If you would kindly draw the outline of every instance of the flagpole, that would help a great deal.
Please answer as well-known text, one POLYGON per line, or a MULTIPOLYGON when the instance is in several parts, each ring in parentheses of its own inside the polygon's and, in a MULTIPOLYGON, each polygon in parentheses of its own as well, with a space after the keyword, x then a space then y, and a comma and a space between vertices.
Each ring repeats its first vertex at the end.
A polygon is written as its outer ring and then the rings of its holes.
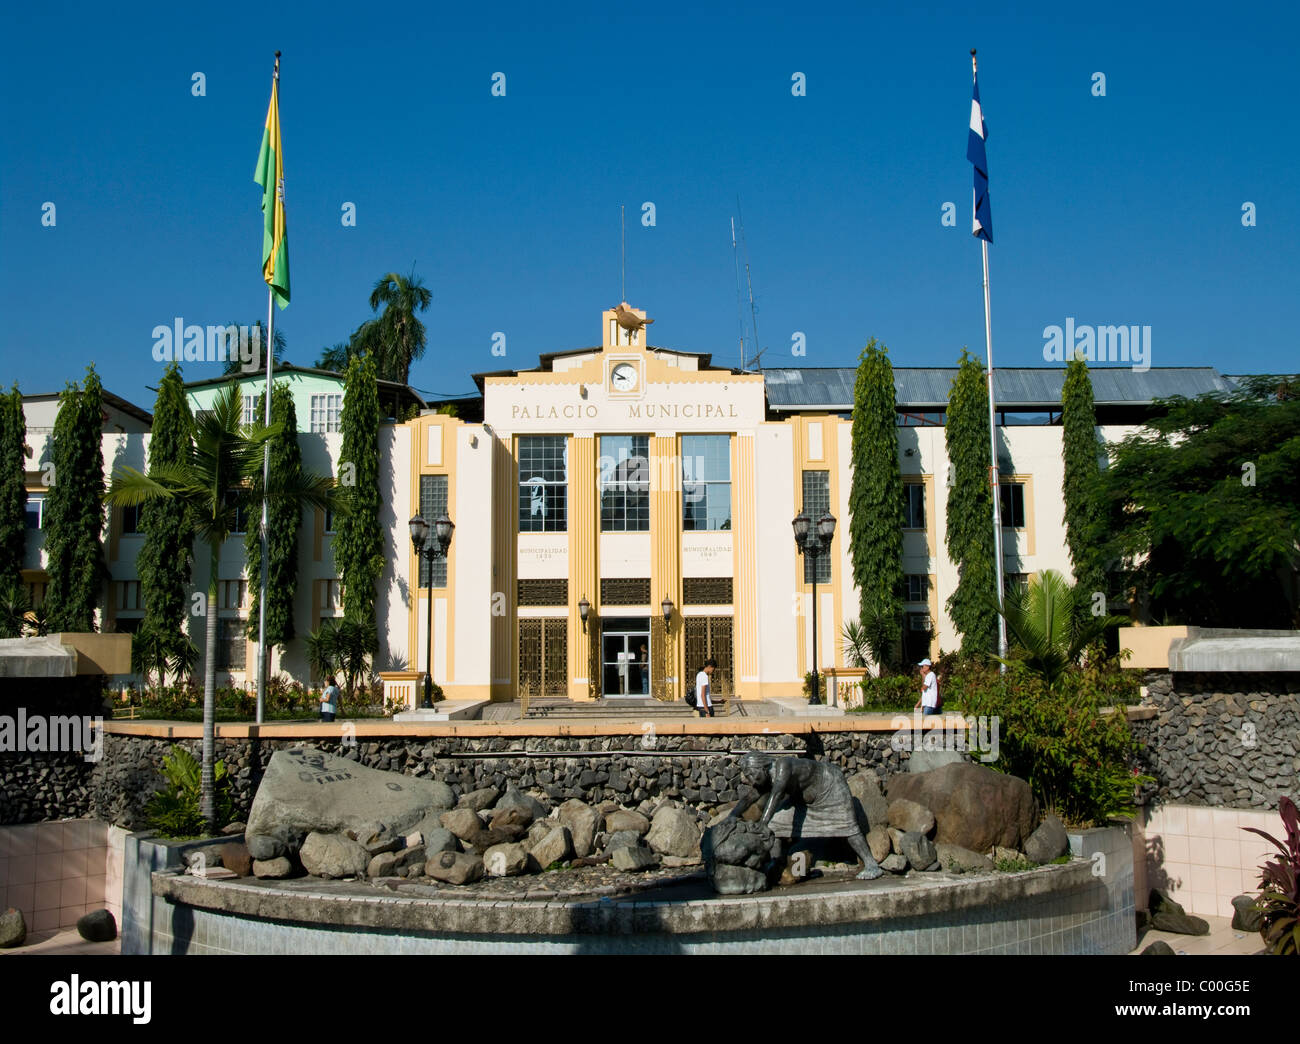
MULTIPOLYGON (((267 673, 266 644, 266 608, 268 595, 269 554, 268 541, 269 516, 268 505, 270 444, 268 440, 264 445, 262 514, 261 519, 259 609, 256 695, 256 723, 263 723, 267 673)), ((268 286, 268 309, 264 424, 269 427, 272 420, 272 386, 274 354, 274 287, 268 286)), ((273 78, 273 88, 278 87, 280 51, 276 51, 273 78)))
MULTIPOLYGON (((1005 615, 1003 546, 1000 507, 1000 478, 999 474, 995 399, 994 392, 994 372, 991 331, 991 314, 988 251, 988 240, 981 235, 986 341, 987 369, 986 374, 989 410, 990 446, 991 453, 990 474, 996 569, 996 594, 999 613, 998 620, 999 656, 1004 660, 1008 654, 1008 648, 1005 615)), ((972 48, 971 53, 973 77, 977 75, 976 50, 972 48)), ((999 670, 1004 673, 1006 669, 1005 663, 1000 663, 999 670)))

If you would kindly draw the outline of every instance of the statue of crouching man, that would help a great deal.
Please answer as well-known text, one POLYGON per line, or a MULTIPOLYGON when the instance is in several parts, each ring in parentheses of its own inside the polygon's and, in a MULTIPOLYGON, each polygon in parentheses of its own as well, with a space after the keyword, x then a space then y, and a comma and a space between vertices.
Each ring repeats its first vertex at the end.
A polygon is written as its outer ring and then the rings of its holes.
POLYGON ((742 778, 754 789, 732 809, 727 819, 708 830, 702 842, 702 852, 711 883, 719 894, 743 894, 766 889, 767 875, 784 855, 783 840, 844 837, 862 861, 863 868, 856 878, 871 881, 884 873, 873 857, 858 825, 851 793, 841 770, 830 763, 795 757, 778 757, 750 752, 739 761, 742 778), (762 817, 756 822, 740 818, 760 796, 758 791, 771 788, 762 817))

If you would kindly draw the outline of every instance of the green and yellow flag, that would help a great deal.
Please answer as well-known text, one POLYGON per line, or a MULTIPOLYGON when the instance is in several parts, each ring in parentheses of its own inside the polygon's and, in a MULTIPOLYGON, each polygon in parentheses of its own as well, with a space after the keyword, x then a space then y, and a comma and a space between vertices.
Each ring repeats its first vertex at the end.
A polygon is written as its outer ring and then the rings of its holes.
POLYGON ((271 97, 254 179, 263 189, 264 238, 262 252, 264 280, 273 290, 278 305, 282 310, 290 303, 290 282, 287 243, 287 231, 284 201, 284 183, 283 162, 278 105, 278 61, 277 57, 271 97))

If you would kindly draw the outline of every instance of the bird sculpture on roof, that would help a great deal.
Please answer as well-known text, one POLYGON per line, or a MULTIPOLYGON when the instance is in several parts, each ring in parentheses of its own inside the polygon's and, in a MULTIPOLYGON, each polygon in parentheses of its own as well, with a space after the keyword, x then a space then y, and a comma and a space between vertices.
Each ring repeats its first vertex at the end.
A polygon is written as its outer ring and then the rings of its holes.
POLYGON ((625 304, 619 304, 616 308, 616 318, 620 327, 629 331, 634 331, 642 329, 655 321, 640 316, 625 304))

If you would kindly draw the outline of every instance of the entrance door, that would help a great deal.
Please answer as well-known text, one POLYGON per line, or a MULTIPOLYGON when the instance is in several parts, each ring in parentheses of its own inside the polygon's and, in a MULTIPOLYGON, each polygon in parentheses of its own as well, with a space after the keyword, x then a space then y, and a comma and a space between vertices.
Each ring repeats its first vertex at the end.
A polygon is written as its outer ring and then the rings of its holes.
POLYGON ((604 618, 602 622, 602 660, 603 692, 606 697, 650 696, 649 655, 650 631, 648 618, 604 618))

